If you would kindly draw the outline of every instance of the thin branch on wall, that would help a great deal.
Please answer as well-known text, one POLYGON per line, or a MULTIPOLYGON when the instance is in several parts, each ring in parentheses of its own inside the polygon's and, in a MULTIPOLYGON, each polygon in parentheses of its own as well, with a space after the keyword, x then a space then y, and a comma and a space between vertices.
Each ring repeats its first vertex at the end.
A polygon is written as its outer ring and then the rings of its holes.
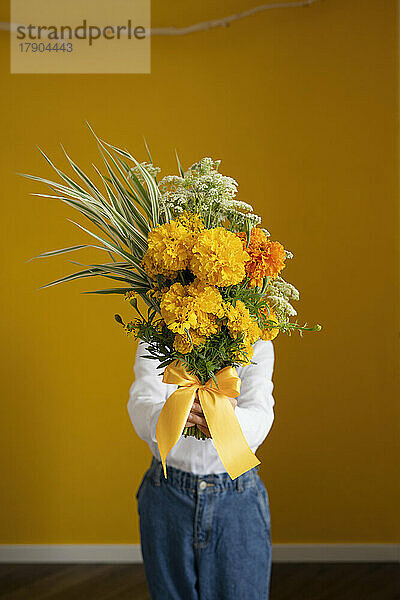
POLYGON ((300 0, 298 1, 263 4, 241 12, 222 18, 198 23, 190 26, 177 28, 172 26, 165 28, 151 28, 151 35, 176 36, 182 36, 201 31, 205 31, 216 28, 229 26, 231 23, 268 10, 283 8, 299 8, 309 6, 321 0, 300 0))
MULTIPOLYGON (((244 11, 218 19, 198 23, 185 27, 172 27, 152 28, 150 31, 152 36, 183 36, 202 31, 207 31, 215 28, 228 27, 231 23, 268 10, 287 8, 299 8, 309 6, 322 0, 301 0, 289 2, 279 2, 260 5, 244 11)), ((0 30, 5 30, 16 31, 18 24, 12 24, 5 22, 0 22, 0 30)))

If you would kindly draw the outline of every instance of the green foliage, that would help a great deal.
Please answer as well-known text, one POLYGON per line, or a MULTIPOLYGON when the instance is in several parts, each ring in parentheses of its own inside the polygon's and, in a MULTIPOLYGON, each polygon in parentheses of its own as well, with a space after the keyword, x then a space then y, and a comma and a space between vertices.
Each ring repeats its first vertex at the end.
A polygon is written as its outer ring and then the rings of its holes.
POLYGON ((290 335, 295 332, 298 332, 301 337, 305 331, 312 332, 322 331, 322 326, 318 324, 312 326, 308 326, 307 323, 301 325, 296 322, 291 322, 287 321, 282 323, 276 324, 272 322, 268 322, 274 327, 279 328, 281 332, 290 335))
MULTIPOLYGON (((35 176, 24 174, 25 177, 49 186, 53 194, 33 194, 42 197, 60 200, 72 207, 91 222, 98 231, 96 233, 71 220, 77 227, 96 240, 96 244, 83 244, 42 253, 37 258, 42 258, 86 248, 94 248, 105 252, 112 259, 111 263, 84 265, 86 268, 42 286, 47 287, 80 278, 93 277, 103 277, 125 283, 142 297, 153 285, 141 266, 141 261, 147 249, 147 235, 153 227, 170 219, 169 210, 164 207, 153 170, 151 174, 127 152, 105 142, 95 136, 105 167, 105 174, 95 167, 101 186, 96 185, 72 160, 65 152, 66 159, 78 179, 74 179, 56 167, 50 159, 41 151, 42 155, 61 179, 62 183, 35 176)), ((105 290, 97 290, 90 293, 121 293, 116 287, 105 290)))
POLYGON ((222 327, 220 332, 209 337, 206 341, 204 345, 194 348, 191 353, 185 355, 181 355, 181 359, 184 363, 188 371, 196 373, 202 384, 214 377, 219 370, 227 366, 239 366, 243 360, 247 360, 242 337, 235 339, 231 337, 226 327, 222 327))
POLYGON ((163 369, 175 360, 181 361, 189 372, 196 374, 202 384, 213 378, 218 371, 227 366, 238 366, 244 361, 248 361, 242 336, 235 339, 231 337, 227 328, 223 326, 220 332, 209 337, 203 345, 193 348, 189 354, 183 354, 175 350, 174 345, 175 334, 154 314, 146 319, 143 315, 125 324, 119 314, 115 316, 117 322, 123 325, 125 330, 136 338, 146 342, 148 354, 144 357, 159 361, 158 369, 163 369))
POLYGON ((219 289, 224 300, 231 303, 235 306, 238 300, 242 301, 254 319, 256 319, 260 327, 263 328, 266 323, 265 311, 268 317, 269 315, 269 310, 266 298, 261 289, 255 286, 253 287, 249 287, 249 278, 245 278, 245 280, 239 284, 219 289))

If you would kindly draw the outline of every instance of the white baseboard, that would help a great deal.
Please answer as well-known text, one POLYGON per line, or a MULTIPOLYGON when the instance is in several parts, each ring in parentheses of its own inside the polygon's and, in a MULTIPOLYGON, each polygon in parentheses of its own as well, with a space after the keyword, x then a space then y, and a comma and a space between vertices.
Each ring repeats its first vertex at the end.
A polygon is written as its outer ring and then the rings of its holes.
POLYGON ((139 544, 66 544, 61 545, 57 544, 52 544, 48 545, 42 544, 17 544, 13 545, 0 545, 0 563, 110 563, 142 563, 142 557, 141 550, 139 544))
MULTIPOLYGON (((10 545, 0 544, 0 563, 142 563, 140 544, 53 544, 49 545, 39 544, 18 544, 10 545)), ((395 562, 400 562, 400 544, 274 544, 273 549, 273 562, 395 562)))
POLYGON ((331 544, 277 544, 273 545, 273 562, 364 562, 400 562, 400 544, 331 544))

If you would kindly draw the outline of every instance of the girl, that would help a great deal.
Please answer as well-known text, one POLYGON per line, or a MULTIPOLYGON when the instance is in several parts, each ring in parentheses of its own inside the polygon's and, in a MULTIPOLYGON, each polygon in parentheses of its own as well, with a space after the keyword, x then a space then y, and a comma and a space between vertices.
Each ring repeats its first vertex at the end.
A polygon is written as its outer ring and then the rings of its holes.
MULTIPOLYGON (((138 435, 149 444, 153 455, 150 467, 145 474, 137 493, 142 552, 146 576, 152 600, 268 600, 271 564, 270 512, 267 492, 255 467, 232 481, 224 468, 216 450, 199 403, 196 398, 185 426, 196 424, 207 437, 206 441, 182 436, 167 457, 167 479, 164 478, 155 432, 158 418, 166 400, 178 386, 162 383, 162 369, 157 369, 157 361, 145 358, 147 344, 139 342, 134 368, 135 380, 130 389, 128 409, 132 423, 138 435)), ((258 340, 253 346, 254 352, 251 364, 237 368, 241 383, 241 394, 231 402, 247 442, 254 452, 267 436, 274 418, 274 406, 272 377, 274 358, 272 341, 258 340)))

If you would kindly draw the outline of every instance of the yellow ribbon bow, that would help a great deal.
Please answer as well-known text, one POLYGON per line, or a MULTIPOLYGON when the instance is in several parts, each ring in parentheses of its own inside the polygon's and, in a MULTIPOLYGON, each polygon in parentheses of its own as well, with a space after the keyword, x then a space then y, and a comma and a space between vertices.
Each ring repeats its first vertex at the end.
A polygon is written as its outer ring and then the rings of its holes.
POLYGON ((239 395, 241 381, 234 367, 225 367, 215 375, 218 385, 211 378, 206 384, 202 385, 196 376, 187 372, 182 363, 175 361, 165 369, 162 382, 179 385, 178 389, 170 395, 163 407, 158 420, 156 430, 156 436, 165 478, 167 477, 166 466, 166 459, 168 454, 180 437, 186 422, 197 392, 207 425, 219 456, 226 470, 233 480, 253 467, 257 466, 260 462, 250 448, 244 436, 229 397, 235 398, 239 395))

